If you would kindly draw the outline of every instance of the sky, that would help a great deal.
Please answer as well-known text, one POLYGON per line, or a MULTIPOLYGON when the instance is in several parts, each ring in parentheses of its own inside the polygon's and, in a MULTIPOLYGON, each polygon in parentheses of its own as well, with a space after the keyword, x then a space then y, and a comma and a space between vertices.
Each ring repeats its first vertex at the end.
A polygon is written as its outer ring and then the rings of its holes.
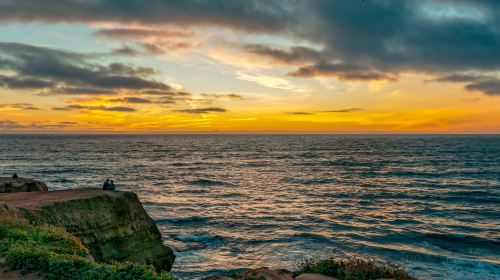
POLYGON ((500 133, 500 1, 494 0, 313 0, 0 0, 0 133, 36 132, 43 133, 396 133, 500 133))

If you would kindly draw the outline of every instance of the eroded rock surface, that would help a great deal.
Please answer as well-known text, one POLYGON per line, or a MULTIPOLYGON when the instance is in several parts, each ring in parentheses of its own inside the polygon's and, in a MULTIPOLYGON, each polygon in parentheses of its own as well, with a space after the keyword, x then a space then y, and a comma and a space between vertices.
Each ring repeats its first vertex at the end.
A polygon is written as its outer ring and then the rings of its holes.
POLYGON ((16 178, 0 177, 0 193, 6 193, 27 192, 44 191, 48 191, 48 188, 45 183, 37 181, 32 179, 26 178, 16 178))
POLYGON ((315 274, 301 275, 295 278, 292 272, 282 269, 270 269, 265 267, 252 270, 242 274, 233 276, 212 276, 203 280, 292 280, 296 279, 307 280, 335 280, 335 279, 320 275, 315 274), (316 276, 317 278, 313 278, 316 276))
POLYGON ((153 221, 144 210, 136 194, 131 192, 111 191, 105 191, 98 189, 76 189, 70 190, 43 192, 0 193, 0 205, 5 204, 8 209, 17 212, 35 224, 49 224, 65 228, 71 233, 80 239, 90 251, 95 260, 104 262, 129 260, 134 262, 151 264, 158 270, 171 270, 175 257, 171 249, 162 244, 161 234, 153 221))

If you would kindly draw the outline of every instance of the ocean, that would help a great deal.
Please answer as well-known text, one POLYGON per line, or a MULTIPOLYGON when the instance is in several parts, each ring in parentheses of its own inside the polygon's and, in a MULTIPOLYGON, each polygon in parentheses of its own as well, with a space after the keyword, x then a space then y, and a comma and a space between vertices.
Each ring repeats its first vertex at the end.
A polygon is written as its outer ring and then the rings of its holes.
POLYGON ((24 177, 31 177, 46 182, 51 190, 101 186, 106 177, 113 179, 118 189, 136 192, 163 234, 164 242, 176 250, 177 259, 172 273, 181 279, 196 279, 215 274, 236 272, 242 269, 266 266, 292 269, 304 259, 353 254, 397 262, 424 279, 500 279, 500 136, 494 135, 0 135, 0 176, 9 176, 15 172, 24 177))

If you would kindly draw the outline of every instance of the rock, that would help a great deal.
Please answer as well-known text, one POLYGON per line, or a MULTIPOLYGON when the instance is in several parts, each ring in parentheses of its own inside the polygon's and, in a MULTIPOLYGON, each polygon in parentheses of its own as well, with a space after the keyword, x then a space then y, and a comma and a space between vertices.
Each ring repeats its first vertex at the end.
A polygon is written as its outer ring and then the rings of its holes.
POLYGON ((214 276, 202 279, 205 280, 262 280, 294 280, 293 274, 287 270, 281 269, 271 269, 264 267, 265 268, 260 268, 252 270, 234 277, 220 276, 214 276))
POLYGON ((253 276, 259 279, 259 277, 268 280, 293 280, 294 278, 292 273, 286 270, 282 269, 257 268, 259 269, 257 269, 253 270, 244 274, 245 277, 253 276))
POLYGON ((336 278, 333 278, 319 274, 302 274, 295 278, 297 280, 336 280, 336 278))
POLYGON ((175 259, 173 251, 162 243, 161 234, 153 221, 144 210, 136 194, 131 192, 111 191, 105 191, 98 189, 74 189, 70 190, 45 192, 31 192, 0 194, 0 205, 5 204, 7 208, 20 214, 32 222, 38 224, 49 224, 65 228, 69 232, 78 237, 89 250, 95 260, 104 262, 119 261, 130 261, 151 264, 158 270, 170 271, 175 259))
POLYGON ((6 193, 25 192, 44 191, 48 191, 48 188, 45 183, 26 178, 16 178, 0 177, 0 193, 6 193))

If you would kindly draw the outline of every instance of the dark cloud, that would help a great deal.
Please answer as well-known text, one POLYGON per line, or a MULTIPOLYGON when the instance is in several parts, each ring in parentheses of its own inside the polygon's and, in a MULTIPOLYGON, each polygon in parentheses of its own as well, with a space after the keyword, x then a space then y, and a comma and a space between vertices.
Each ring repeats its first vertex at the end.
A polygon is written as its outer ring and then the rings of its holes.
POLYGON ((334 76, 342 80, 387 80, 394 81, 398 79, 392 74, 389 74, 372 69, 368 69, 366 68, 353 65, 343 64, 320 63, 318 64, 301 67, 297 70, 288 74, 289 76, 298 77, 305 77, 328 76, 334 76))
POLYGON ((156 0, 147 4, 140 0, 117 1, 113 0, 73 1, 47 0, 42 2, 34 0, 3 0, 0 12, 0 20, 7 21, 18 21, 29 22, 33 21, 52 22, 81 22, 94 21, 107 22, 114 21, 128 23, 132 22, 146 24, 176 24, 184 27, 188 26, 201 25, 229 26, 248 31, 273 31, 277 29, 284 29, 288 23, 283 19, 284 13, 292 14, 294 0, 271 1, 261 0, 248 1, 244 0, 214 0, 208 1, 204 0, 162 1, 156 0), (283 9, 289 4, 290 9, 283 9), (46 7, 58 7, 49 9, 46 7))
POLYGON ((308 112, 296 111, 294 112, 287 112, 287 114, 296 115, 311 115, 315 113, 308 112))
POLYGON ((0 109, 3 108, 12 108, 26 110, 39 110, 39 108, 31 104, 27 103, 13 103, 9 104, 0 104, 0 109))
POLYGON ((131 56, 137 56, 142 54, 142 52, 140 51, 127 46, 123 46, 123 47, 115 49, 113 49, 111 53, 116 55, 131 56))
POLYGON ((242 99, 243 97, 241 95, 232 93, 228 94, 224 94, 208 93, 201 93, 203 94, 199 94, 204 97, 217 99, 221 98, 238 99, 242 99))
POLYGON ((431 81, 461 83, 465 84, 464 89, 471 91, 476 91, 491 96, 500 96, 500 78, 494 76, 477 74, 463 73, 453 73, 451 74, 442 76, 437 78, 431 81))
POLYGON ((16 122, 8 120, 0 120, 0 129, 18 129, 23 128, 25 127, 21 125, 16 122))
POLYGON ((461 74, 454 73, 450 74, 441 76, 436 79, 430 81, 449 82, 468 82, 478 80, 484 77, 482 76, 481 76, 473 74, 461 74))
POLYGON ((168 91, 172 88, 164 83, 157 81, 152 78, 158 71, 148 67, 134 67, 120 63, 112 63, 105 66, 89 62, 90 57, 80 54, 29 45, 13 43, 0 43, 0 58, 3 62, 0 66, 0 70, 8 70, 16 72, 15 76, 0 76, 0 83, 9 88, 18 88, 22 87, 41 90, 45 94, 108 94, 118 90, 129 90, 138 91, 151 89, 168 91))
POLYGON ((227 112, 227 110, 223 108, 213 107, 209 107, 207 108, 200 108, 192 109, 174 110, 177 112, 187 113, 194 114, 199 114, 217 112, 227 112))
POLYGON ((50 81, 45 80, 36 78, 26 78, 14 76, 14 77, 10 76, 6 76, 0 75, 0 85, 1 85, 10 89, 35 89, 51 87, 55 85, 55 83, 50 81))
POLYGON ((114 102, 125 103, 144 104, 148 104, 153 103, 153 101, 148 99, 137 97, 125 97, 123 98, 111 99, 107 101, 114 102))
POLYGON ((346 113, 355 112, 364 111, 364 109, 360 108, 349 108, 345 109, 329 110, 322 111, 320 112, 327 113, 346 113))
POLYGON ((301 111, 287 112, 287 114, 298 115, 312 115, 316 113, 347 113, 363 111, 365 109, 359 108, 348 108, 344 109, 326 110, 322 111, 310 112, 301 111))
POLYGON ((500 79, 486 79, 477 81, 469 83, 465 87, 466 89, 472 91, 478 91, 491 96, 500 96, 500 79))
POLYGON ((248 44, 243 46, 244 50, 249 53, 260 56, 267 57, 274 61, 274 62, 286 64, 294 64, 307 62, 311 63, 319 61, 322 59, 322 54, 318 51, 311 48, 299 46, 287 48, 286 49, 280 48, 276 48, 260 44, 248 44))
POLYGON ((75 104, 71 104, 64 107, 58 107, 52 108, 53 110, 62 111, 81 110, 96 111, 100 111, 121 112, 133 112, 137 111, 136 109, 131 107, 119 106, 107 107, 102 105, 98 106, 91 106, 75 104))
POLYGON ((24 125, 10 120, 0 120, 0 129, 7 130, 45 130, 58 129, 63 128, 77 123, 69 122, 59 122, 55 123, 47 122, 33 122, 29 124, 24 125))
POLYGON ((75 87, 59 86, 59 87, 44 89, 46 91, 40 94, 43 95, 55 95, 59 94, 68 95, 107 95, 114 94, 114 91, 111 89, 96 88, 88 87, 75 87))
POLYGON ((163 39, 175 37, 189 37, 193 33, 180 30, 169 30, 149 29, 127 28, 118 28, 116 29, 108 29, 100 30, 94 33, 96 36, 102 37, 120 40, 127 40, 136 39, 161 37, 163 39))

